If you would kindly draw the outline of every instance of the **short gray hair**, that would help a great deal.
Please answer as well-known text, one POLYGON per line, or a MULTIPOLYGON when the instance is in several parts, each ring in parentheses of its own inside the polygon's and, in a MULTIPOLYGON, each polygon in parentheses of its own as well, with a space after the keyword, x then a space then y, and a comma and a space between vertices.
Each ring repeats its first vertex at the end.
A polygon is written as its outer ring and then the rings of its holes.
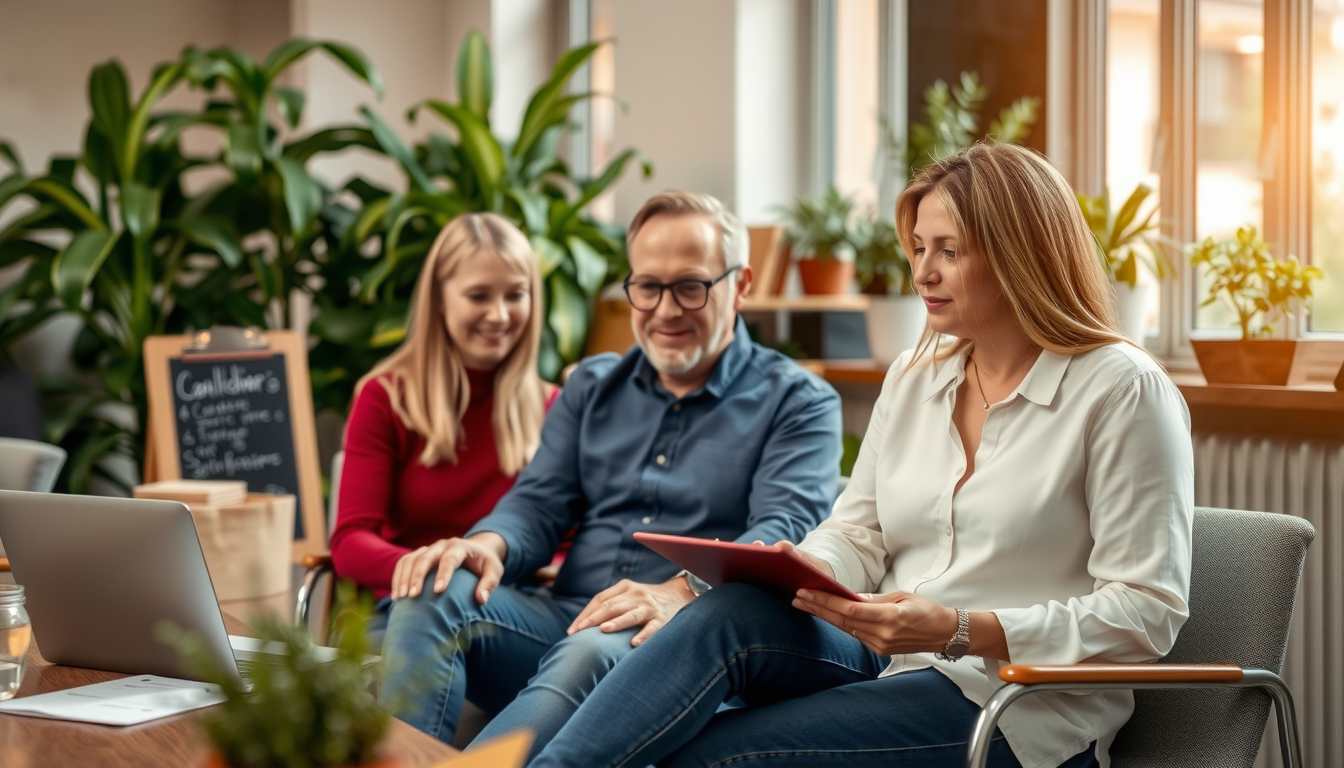
POLYGON ((720 234, 720 251, 727 269, 747 266, 749 259, 749 235, 747 229, 735 215, 727 210, 719 200, 708 194, 671 190, 666 190, 649 199, 634 216, 627 233, 627 250, 633 242, 637 234, 646 222, 658 215, 687 215, 702 214, 711 218, 720 234))

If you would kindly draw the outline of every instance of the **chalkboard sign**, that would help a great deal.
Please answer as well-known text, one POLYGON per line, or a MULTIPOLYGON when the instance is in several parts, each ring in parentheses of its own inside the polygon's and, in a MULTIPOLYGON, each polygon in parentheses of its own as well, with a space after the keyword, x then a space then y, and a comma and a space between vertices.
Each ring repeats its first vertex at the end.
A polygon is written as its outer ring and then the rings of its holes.
MULTIPOLYGON (((183 358, 170 359, 169 366, 182 477, 186 479, 246 480, 249 491, 276 494, 295 494, 302 501, 294 458, 294 451, 284 357, 278 354, 260 359, 198 362, 183 358)), ((302 515, 295 515, 295 539, 304 539, 302 515)))
POLYGON ((320 470, 318 466, 314 420, 304 340, 294 332, 274 331, 262 333, 264 348, 200 353, 189 350, 187 336, 149 337, 144 346, 150 421, 146 449, 145 481, 181 479, 245 480, 251 492, 296 495, 293 558, 325 551, 326 543, 320 470))

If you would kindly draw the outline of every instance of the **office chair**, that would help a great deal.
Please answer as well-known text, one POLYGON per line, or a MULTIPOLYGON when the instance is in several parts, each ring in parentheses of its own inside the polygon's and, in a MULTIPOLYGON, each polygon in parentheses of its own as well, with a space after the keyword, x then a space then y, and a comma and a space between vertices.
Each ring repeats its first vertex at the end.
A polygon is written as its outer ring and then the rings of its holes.
MULTIPOLYGON (((0 489, 30 491, 47 493, 53 489, 60 471, 67 457, 66 451, 58 446, 32 440, 13 438, 0 438, 0 489)), ((9 562, 0 543, 0 572, 9 572, 9 562)))
POLYGON ((1272 700, 1275 706, 1284 768, 1303 766, 1292 694, 1280 676, 1305 554, 1316 530, 1305 520, 1287 515, 1196 507, 1193 521, 1190 614, 1170 653, 1156 664, 1132 665, 1087 664, 1070 666, 1005 665, 998 675, 1005 684, 984 704, 968 747, 967 768, 984 768, 991 736, 1004 709, 1018 698, 1042 691, 1120 689, 1134 689, 1135 711, 1110 748, 1114 768, 1138 766, 1251 766, 1256 758, 1272 700))
MULTIPOLYGON (((334 576, 334 568, 330 552, 318 555, 305 555, 300 562, 306 569, 297 593, 295 611, 295 623, 309 629, 309 618, 314 595, 317 591, 317 586, 324 576, 334 576)), ((337 450, 332 459, 330 479, 331 483, 326 515, 326 525, 329 538, 333 529, 336 516, 344 452, 337 450)), ((331 582, 328 578, 324 599, 329 606, 331 594, 331 582)), ((321 642, 325 636, 324 630, 317 639, 321 642)))

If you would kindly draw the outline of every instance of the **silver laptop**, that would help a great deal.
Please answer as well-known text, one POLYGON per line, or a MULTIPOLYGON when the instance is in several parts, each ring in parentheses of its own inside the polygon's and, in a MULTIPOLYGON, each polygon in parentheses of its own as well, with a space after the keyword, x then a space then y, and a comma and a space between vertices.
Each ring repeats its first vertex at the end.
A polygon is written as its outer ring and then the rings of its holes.
POLYGON ((157 640, 154 627, 165 619, 198 634, 220 666, 242 682, 249 665, 270 655, 259 641, 228 636, 189 509, 180 502, 0 490, 0 539, 4 539, 15 582, 24 586, 35 639, 43 657, 51 663, 134 674, 151 674, 188 679, 200 679, 173 648, 157 640))

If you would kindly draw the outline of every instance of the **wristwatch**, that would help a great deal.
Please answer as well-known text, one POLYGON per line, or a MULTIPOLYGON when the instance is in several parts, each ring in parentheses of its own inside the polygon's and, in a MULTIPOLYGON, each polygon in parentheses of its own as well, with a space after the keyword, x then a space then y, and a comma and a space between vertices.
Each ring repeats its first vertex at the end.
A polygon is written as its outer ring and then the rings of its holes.
POLYGON ((711 589, 710 585, 697 577, 686 570, 683 570, 676 575, 679 577, 684 577, 687 587, 695 597, 699 597, 711 589))
POLYGON ((962 658, 969 650, 969 615, 967 610, 956 608, 958 619, 958 627, 956 632, 946 645, 943 651, 935 654, 936 659, 943 661, 955 662, 962 658))

